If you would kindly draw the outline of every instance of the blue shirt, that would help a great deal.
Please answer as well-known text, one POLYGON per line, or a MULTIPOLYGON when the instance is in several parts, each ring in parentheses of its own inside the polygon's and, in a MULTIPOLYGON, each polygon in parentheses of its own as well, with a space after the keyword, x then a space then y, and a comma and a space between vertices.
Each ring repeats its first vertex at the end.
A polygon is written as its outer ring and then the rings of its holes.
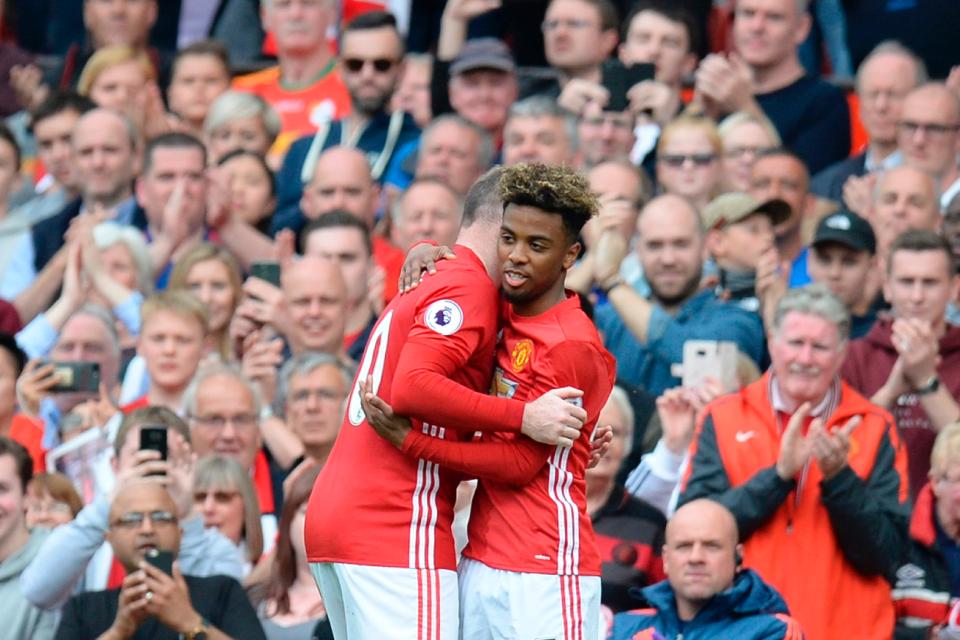
POLYGON ((788 284, 790 288, 796 288, 804 286, 811 283, 812 279, 808 272, 808 261, 809 247, 804 247, 800 254, 794 260, 791 265, 791 270, 788 284))
POLYGON ((684 343, 688 340, 726 340, 735 342, 741 352, 759 365, 764 352, 764 333, 759 316, 718 300, 713 291, 702 291, 689 299, 674 316, 655 303, 650 318, 646 345, 641 345, 623 322, 611 304, 596 309, 596 324, 605 336, 605 347, 616 357, 618 379, 636 386, 641 386, 652 394, 659 395, 665 390, 679 385, 681 381, 671 371, 672 365, 682 363, 684 343))

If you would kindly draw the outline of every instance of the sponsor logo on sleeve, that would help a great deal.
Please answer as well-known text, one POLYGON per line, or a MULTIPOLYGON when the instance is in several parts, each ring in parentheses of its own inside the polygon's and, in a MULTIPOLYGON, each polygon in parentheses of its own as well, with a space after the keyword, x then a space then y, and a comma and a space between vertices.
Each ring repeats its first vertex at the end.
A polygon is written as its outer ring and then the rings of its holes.
POLYGON ((451 300, 445 299, 434 302, 428 306, 425 312, 424 321, 427 327, 440 334, 446 336, 452 335, 460 329, 463 323, 463 313, 461 308, 457 303, 451 300))

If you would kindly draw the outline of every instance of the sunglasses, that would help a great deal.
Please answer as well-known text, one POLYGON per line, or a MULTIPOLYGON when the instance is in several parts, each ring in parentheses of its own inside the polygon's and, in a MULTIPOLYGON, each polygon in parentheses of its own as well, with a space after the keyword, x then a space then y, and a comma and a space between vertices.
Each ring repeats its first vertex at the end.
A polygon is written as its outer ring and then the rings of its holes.
POLYGON ((396 62, 395 60, 384 58, 379 58, 370 60, 357 58, 344 58, 342 62, 346 70, 352 73, 359 73, 369 62, 373 67, 377 73, 384 73, 392 69, 396 62))
POLYGON ((712 153, 704 153, 702 154, 691 154, 687 155, 681 154, 667 154, 659 156, 659 160, 671 167, 682 167, 688 160, 698 167, 706 167, 717 159, 717 155, 712 153))

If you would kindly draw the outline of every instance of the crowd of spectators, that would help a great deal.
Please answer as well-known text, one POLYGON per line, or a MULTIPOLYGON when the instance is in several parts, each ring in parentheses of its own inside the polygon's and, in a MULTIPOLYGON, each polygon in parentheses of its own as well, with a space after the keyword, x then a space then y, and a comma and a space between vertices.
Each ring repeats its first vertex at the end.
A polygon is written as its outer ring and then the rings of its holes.
MULTIPOLYGON (((565 286, 581 296, 617 365, 617 383, 599 418, 613 433, 608 452, 586 475, 586 503, 603 559, 602 599, 608 637, 960 638, 960 66, 960 42, 947 27, 960 21, 957 3, 818 0, 561 0, 528 3, 475 0, 0 0, 0 417, 0 628, 12 638, 332 638, 306 556, 303 529, 309 493, 337 438, 357 368, 380 312, 397 295, 406 251, 424 242, 454 248, 466 193, 491 166, 536 163, 571 167, 586 177, 601 206, 581 234, 583 249, 565 286)), ((469 483, 464 483, 456 528, 469 516, 469 483)))

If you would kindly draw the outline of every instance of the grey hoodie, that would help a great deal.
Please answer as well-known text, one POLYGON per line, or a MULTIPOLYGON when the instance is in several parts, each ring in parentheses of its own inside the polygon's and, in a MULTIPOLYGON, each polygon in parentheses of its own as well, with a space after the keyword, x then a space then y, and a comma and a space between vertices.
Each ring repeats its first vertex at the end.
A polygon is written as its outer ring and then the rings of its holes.
POLYGON ((56 630, 59 616, 58 611, 45 611, 31 604, 22 594, 19 581, 20 574, 38 553, 44 541, 49 535, 49 529, 33 529, 26 545, 6 560, 0 563, 0 630, 0 635, 11 640, 47 640, 53 638, 56 630))

